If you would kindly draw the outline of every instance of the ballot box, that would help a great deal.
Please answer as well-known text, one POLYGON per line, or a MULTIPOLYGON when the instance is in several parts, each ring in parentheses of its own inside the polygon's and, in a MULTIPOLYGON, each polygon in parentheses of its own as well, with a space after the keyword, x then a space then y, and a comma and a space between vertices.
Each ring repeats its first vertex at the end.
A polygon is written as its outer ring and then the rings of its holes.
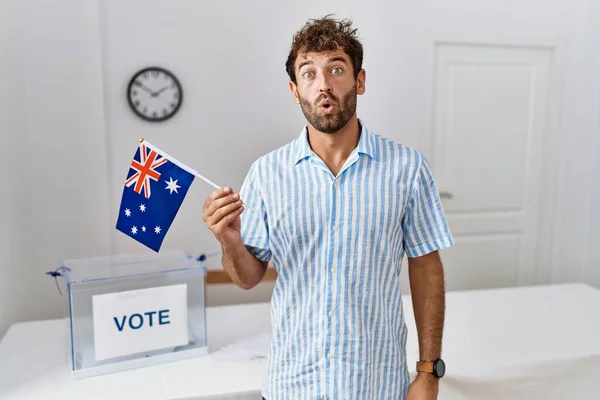
POLYGON ((181 251, 163 251, 134 254, 126 254, 68 260, 62 262, 57 275, 64 288, 67 360, 74 379, 88 377, 200 356, 208 353, 206 334, 205 299, 205 282, 206 268, 196 259, 181 251))

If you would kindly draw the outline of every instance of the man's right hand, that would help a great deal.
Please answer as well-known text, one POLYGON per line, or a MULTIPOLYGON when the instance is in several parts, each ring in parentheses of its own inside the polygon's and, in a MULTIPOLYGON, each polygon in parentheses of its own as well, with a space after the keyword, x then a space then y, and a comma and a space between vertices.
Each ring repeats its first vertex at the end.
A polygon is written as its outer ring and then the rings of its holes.
POLYGON ((242 202, 238 193, 233 193, 232 188, 226 188, 215 190, 207 197, 203 207, 203 220, 219 242, 224 246, 235 246, 241 242, 240 228, 241 228, 240 216, 244 209, 242 202))
POLYGON ((246 290, 250 289, 259 283, 267 270, 267 262, 257 259, 243 244, 241 238, 241 223, 240 216, 245 209, 239 195, 230 188, 224 188, 212 192, 207 198, 203 207, 203 219, 223 248, 222 264, 224 269, 238 286, 246 290))

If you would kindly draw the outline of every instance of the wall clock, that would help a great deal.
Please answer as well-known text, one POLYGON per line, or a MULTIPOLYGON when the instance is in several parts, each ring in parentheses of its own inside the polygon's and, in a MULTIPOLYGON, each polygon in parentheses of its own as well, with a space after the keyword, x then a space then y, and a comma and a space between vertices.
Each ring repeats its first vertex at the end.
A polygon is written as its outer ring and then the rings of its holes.
POLYGON ((180 83, 173 73, 163 68, 154 66, 142 69, 134 74, 129 83, 127 90, 127 98, 130 107, 135 114, 146 121, 157 122, 164 121, 175 115, 181 106, 183 98, 183 91, 180 83))

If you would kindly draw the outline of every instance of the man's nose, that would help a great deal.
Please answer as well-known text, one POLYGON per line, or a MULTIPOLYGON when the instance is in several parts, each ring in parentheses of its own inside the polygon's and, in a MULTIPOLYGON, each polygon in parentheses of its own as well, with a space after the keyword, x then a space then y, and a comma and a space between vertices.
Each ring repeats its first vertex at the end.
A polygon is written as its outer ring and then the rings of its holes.
POLYGON ((330 93, 332 90, 332 86, 329 81, 329 80, 326 75, 321 75, 320 81, 319 84, 320 92, 326 93, 330 93))

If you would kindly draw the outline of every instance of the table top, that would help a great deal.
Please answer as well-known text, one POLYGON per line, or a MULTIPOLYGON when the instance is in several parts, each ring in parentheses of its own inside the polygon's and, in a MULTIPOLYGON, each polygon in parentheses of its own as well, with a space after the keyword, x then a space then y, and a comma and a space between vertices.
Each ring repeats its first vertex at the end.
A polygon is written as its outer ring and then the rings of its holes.
MULTIPOLYGON (((443 353, 447 366, 447 374, 440 384, 440 399, 466 399, 477 390, 487 390, 504 377, 512 379, 511 389, 517 377, 534 372, 547 392, 549 381, 561 384, 558 380, 539 375, 541 370, 551 374, 563 374, 566 367, 582 379, 590 377, 583 385, 590 394, 593 374, 581 374, 581 367, 600 368, 600 291, 584 284, 560 284, 454 292, 447 293, 443 353)), ((266 369, 265 355, 270 337, 269 303, 207 307, 207 328, 209 352, 206 356, 85 379, 75 380, 71 378, 65 353, 66 338, 64 320, 53 320, 19 323, 12 325, 0 343, 0 398, 111 398, 226 398, 218 396, 237 394, 259 394, 266 369)), ((418 357, 418 344, 410 296, 404 296, 404 312, 408 329, 407 354, 409 369, 413 370, 418 357)), ((501 390, 498 385, 494 390, 499 394, 501 390)))

